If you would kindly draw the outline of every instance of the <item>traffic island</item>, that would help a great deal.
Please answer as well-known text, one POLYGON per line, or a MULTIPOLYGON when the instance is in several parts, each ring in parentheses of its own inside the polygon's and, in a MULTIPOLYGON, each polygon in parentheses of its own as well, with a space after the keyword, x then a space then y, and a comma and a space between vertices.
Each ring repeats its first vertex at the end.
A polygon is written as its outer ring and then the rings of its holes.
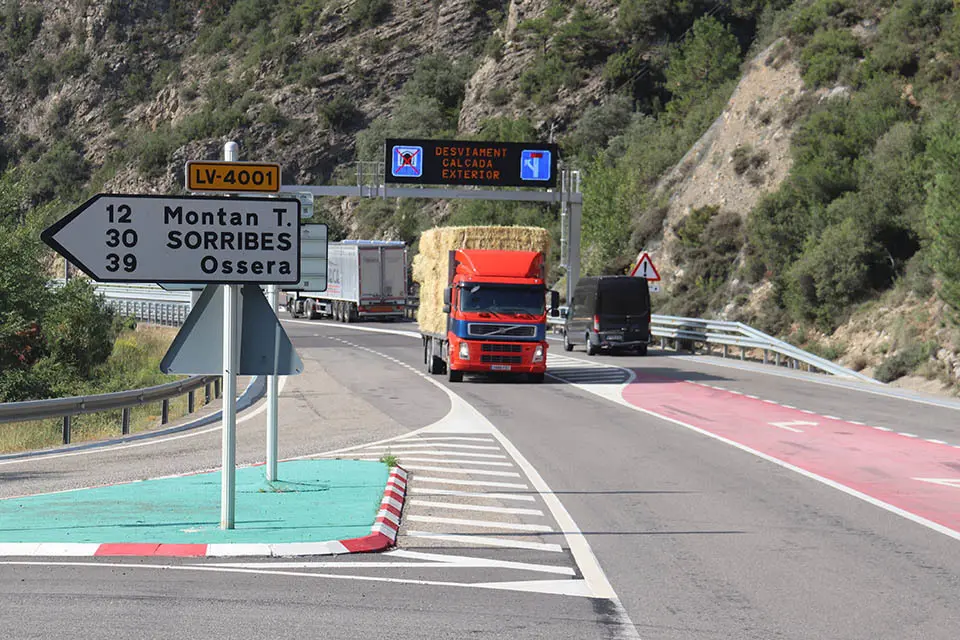
POLYGON ((269 556, 279 557, 325 555, 384 550, 394 544, 402 510, 406 476, 405 470, 378 462, 347 460, 304 460, 279 463, 278 472, 281 481, 267 482, 262 465, 236 469, 235 529, 224 530, 219 527, 221 475, 218 471, 0 500, 0 556, 171 556, 210 557, 269 556))

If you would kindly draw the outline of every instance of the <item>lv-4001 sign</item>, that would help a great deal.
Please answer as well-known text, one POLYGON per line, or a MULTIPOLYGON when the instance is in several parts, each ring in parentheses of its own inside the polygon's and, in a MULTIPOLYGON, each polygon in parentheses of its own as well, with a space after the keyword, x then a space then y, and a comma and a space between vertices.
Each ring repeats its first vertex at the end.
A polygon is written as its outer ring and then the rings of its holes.
POLYGON ((94 279, 103 282, 141 282, 242 284, 294 284, 300 280, 300 200, 285 198, 220 198, 200 196, 175 197, 113 194, 99 194, 41 233, 42 240, 94 279))

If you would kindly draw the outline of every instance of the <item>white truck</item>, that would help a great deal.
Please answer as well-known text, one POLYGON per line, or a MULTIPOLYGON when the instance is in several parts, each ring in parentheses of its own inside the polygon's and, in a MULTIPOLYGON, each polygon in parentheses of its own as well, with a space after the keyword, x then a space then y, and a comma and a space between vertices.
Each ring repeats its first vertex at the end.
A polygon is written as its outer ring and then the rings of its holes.
POLYGON ((366 318, 383 319, 404 318, 407 300, 407 249, 405 243, 397 241, 348 240, 328 244, 327 287, 324 292, 304 291, 291 291, 287 293, 286 308, 293 318, 304 316, 310 319, 330 317, 339 322, 355 322, 366 318))

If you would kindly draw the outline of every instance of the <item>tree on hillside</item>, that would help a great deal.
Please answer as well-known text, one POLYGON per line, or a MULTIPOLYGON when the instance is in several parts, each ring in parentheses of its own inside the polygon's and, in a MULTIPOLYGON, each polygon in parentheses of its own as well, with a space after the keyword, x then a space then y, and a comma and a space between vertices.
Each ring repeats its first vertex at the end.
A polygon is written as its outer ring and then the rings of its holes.
POLYGON ((960 127, 955 118, 943 118, 933 127, 927 152, 933 164, 934 177, 929 185, 929 196, 925 211, 931 239, 932 264, 942 279, 941 296, 954 310, 960 311, 960 178, 956 170, 960 163, 960 127))
POLYGON ((706 17, 695 21, 691 34, 672 52, 666 71, 666 88, 674 96, 668 107, 670 111, 682 116, 687 113, 692 105, 708 98, 712 91, 726 82, 738 76, 741 59, 740 46, 736 38, 724 24, 712 17, 706 17))

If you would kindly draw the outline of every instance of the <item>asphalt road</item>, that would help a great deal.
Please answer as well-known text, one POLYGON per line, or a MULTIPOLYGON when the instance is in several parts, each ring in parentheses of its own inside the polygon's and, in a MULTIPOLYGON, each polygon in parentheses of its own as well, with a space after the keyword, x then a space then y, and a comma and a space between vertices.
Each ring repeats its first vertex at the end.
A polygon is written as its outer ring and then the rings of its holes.
MULTIPOLYGON (((955 638, 960 636, 960 556, 956 539, 716 439, 609 401, 596 393, 624 380, 620 367, 660 379, 690 380, 796 407, 960 445, 960 411, 941 401, 876 395, 876 390, 727 362, 652 353, 647 358, 563 354, 550 365, 559 376, 542 385, 474 379, 456 385, 424 379, 420 343, 412 337, 320 323, 286 323, 308 369, 303 376, 289 378, 283 388, 281 454, 288 457, 351 449, 336 455, 373 456, 381 451, 365 444, 388 439, 403 465, 453 469, 411 471, 411 505, 405 509, 398 554, 251 563, 144 560, 44 560, 0 561, 0 626, 8 637, 260 637, 266 635, 349 638, 385 633, 397 638, 830 638, 955 638), (527 489, 486 488, 501 495, 497 501, 465 496, 482 483, 522 484, 527 489), (495 506, 481 528, 471 516, 444 517, 445 510, 495 506), (527 547, 469 543, 473 540, 513 540, 527 547), (405 461, 425 455, 441 462, 405 461)), ((3 496, 216 467, 219 460, 219 431, 153 445, 0 466, 3 496)), ((253 462, 263 458, 263 416, 255 416, 239 429, 238 461, 253 462)), ((409 331, 412 325, 365 325, 361 328, 409 331)), ((954 476, 960 478, 960 448, 956 450, 954 476)))

